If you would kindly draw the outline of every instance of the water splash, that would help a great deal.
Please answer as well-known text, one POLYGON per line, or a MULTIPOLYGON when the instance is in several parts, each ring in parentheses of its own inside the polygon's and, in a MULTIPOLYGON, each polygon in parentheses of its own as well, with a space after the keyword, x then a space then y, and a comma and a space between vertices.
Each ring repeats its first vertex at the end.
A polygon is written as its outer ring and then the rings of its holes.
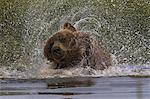
POLYGON ((29 78, 40 77, 39 73, 39 69, 47 66, 45 58, 43 56, 43 48, 46 41, 49 36, 57 31, 64 23, 64 22, 69 21, 74 24, 75 27, 82 31, 90 32, 98 38, 96 38, 100 43, 100 44, 113 54, 117 58, 113 58, 118 61, 118 66, 114 65, 110 69, 103 71, 96 71, 89 68, 77 68, 69 71, 67 70, 59 70, 50 75, 50 77, 54 77, 54 74, 58 76, 72 76, 76 75, 77 76, 76 72, 80 72, 79 75, 82 76, 90 75, 95 76, 105 76, 144 75, 150 75, 150 69, 149 71, 150 63, 150 26, 149 1, 147 0, 141 2, 134 0, 130 3, 128 0, 122 1, 109 1, 105 0, 99 1, 95 0, 83 1, 79 0, 75 1, 63 0, 52 0, 48 1, 44 0, 29 0, 18 2, 15 0, 8 3, 5 1, 1 1, 0 5, 7 9, 1 9, 2 15, 2 19, 4 19, 0 21, 0 59, 0 77, 6 77, 23 78, 21 77, 29 78), (5 3, 9 5, 4 6, 5 3))

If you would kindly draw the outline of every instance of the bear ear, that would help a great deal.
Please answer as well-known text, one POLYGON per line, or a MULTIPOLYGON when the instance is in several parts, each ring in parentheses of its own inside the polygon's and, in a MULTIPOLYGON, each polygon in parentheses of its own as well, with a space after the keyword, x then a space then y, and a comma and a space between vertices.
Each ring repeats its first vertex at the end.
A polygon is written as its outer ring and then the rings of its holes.
POLYGON ((63 29, 68 29, 72 31, 72 32, 76 31, 75 27, 73 26, 68 22, 66 22, 63 27, 63 29))

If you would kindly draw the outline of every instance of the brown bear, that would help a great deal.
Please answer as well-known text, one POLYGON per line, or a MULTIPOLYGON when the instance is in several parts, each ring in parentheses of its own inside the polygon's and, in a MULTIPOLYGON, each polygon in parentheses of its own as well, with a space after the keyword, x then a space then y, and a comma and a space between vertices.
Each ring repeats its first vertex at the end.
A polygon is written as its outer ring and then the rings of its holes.
POLYGON ((76 29, 75 27, 70 24, 71 23, 66 22, 61 30, 54 34, 48 39, 44 48, 44 55, 47 59, 48 60, 52 62, 52 66, 50 66, 54 69, 62 69, 75 67, 79 66, 84 67, 88 66, 94 69, 102 70, 107 68, 111 66, 112 65, 112 61, 111 54, 109 53, 100 46, 92 34, 88 33, 81 32, 77 30, 76 29))

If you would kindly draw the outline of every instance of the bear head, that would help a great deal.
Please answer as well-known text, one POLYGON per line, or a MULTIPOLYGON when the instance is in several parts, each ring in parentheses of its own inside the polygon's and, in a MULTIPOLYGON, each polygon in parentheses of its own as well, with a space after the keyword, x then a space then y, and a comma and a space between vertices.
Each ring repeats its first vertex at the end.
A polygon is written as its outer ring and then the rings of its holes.
POLYGON ((44 55, 49 61, 53 62, 53 67, 57 69, 64 68, 68 68, 72 67, 76 65, 81 61, 85 54, 87 54, 88 50, 87 50, 89 46, 89 36, 86 34, 79 35, 79 34, 76 30, 71 24, 67 22, 67 23, 64 24, 63 28, 50 37, 47 42, 44 48, 44 55))

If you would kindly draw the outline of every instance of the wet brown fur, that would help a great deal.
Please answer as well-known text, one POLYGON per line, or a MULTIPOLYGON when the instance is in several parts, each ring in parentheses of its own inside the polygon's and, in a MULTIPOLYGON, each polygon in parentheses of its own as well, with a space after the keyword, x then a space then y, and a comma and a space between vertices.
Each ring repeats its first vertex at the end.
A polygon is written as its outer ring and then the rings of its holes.
POLYGON ((44 55, 47 59, 53 63, 51 67, 56 68, 54 69, 69 68, 79 66, 85 67, 86 66, 90 66, 91 68, 98 69, 102 70, 107 68, 112 65, 112 61, 111 54, 106 51, 106 50, 102 48, 91 34, 78 31, 73 27, 70 23, 66 22, 63 27, 63 28, 53 35, 48 39, 44 48, 44 55), (57 56, 53 55, 52 48, 52 47, 56 47, 54 46, 61 48, 63 51, 62 57, 61 54, 57 56))

